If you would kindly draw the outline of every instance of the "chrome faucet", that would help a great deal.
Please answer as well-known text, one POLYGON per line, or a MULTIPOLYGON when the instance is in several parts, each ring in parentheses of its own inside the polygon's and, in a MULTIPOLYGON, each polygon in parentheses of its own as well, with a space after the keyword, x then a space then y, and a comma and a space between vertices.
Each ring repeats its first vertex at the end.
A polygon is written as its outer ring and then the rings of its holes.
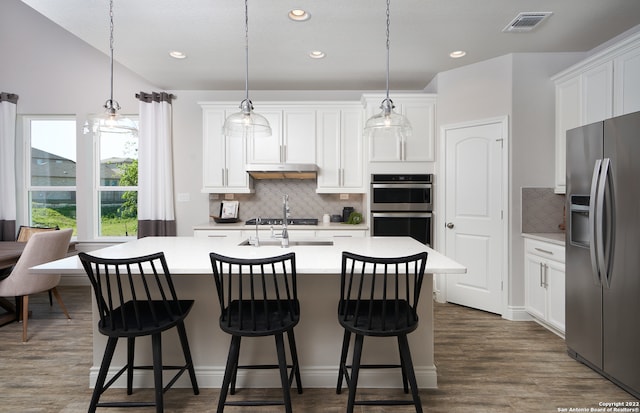
POLYGON ((258 218, 255 218, 255 238, 250 237, 249 241, 250 245, 252 245, 256 247, 259 247, 259 239, 258 226, 261 222, 261 218, 260 217, 256 217, 258 218))
POLYGON ((283 225, 281 243, 281 247, 285 248, 289 247, 288 224, 288 219, 290 211, 288 201, 288 196, 286 193, 283 197, 283 225))

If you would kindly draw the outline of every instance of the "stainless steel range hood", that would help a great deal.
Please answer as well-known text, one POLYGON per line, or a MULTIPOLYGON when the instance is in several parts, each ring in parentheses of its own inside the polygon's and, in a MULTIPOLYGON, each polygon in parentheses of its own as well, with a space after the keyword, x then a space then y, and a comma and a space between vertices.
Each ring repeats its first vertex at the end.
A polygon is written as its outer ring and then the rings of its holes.
POLYGON ((247 164, 245 168, 248 174, 255 179, 316 179, 318 167, 314 164, 293 164, 285 163, 283 164, 247 164))

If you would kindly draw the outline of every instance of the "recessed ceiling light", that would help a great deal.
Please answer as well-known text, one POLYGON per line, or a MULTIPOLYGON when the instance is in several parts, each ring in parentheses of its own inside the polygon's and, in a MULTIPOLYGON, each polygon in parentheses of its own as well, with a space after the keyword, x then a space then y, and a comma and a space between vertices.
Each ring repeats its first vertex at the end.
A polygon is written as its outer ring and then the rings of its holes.
POLYGON ((457 50, 459 51, 454 51, 450 53, 450 57, 453 58, 460 58, 466 55, 466 53, 465 51, 457 50))
POLYGON ((172 57, 176 59, 183 59, 187 57, 187 56, 185 53, 178 51, 173 50, 175 51, 170 51, 169 54, 172 57))
POLYGON ((327 55, 323 52, 318 50, 314 50, 309 53, 309 56, 314 59, 321 59, 325 57, 327 55))
POLYGON ((310 19, 310 14, 304 10, 300 9, 294 9, 290 11, 289 10, 288 16, 291 20, 298 21, 305 21, 310 19))

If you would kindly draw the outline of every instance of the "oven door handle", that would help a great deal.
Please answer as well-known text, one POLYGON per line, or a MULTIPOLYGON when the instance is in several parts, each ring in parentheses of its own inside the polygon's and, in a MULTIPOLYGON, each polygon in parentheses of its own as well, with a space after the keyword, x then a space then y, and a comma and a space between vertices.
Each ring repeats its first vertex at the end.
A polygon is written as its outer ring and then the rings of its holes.
POLYGON ((418 212, 420 213, 412 212, 371 212, 372 218, 432 218, 432 213, 428 212, 418 212))
POLYGON ((430 189, 433 185, 430 183, 372 183, 371 186, 374 189, 430 189))

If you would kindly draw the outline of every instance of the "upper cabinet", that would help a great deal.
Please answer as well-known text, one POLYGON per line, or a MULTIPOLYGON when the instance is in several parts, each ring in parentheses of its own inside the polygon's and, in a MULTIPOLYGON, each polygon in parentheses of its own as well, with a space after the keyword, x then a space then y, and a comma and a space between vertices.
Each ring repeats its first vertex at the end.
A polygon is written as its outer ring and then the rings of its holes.
MULTIPOLYGON (((369 150, 369 161, 374 163, 379 162, 434 162, 435 140, 435 118, 436 96, 432 94, 420 94, 394 93, 391 98, 395 106, 396 112, 401 113, 407 117, 412 127, 412 135, 402 140, 394 138, 387 139, 383 136, 368 142, 369 150)), ((380 104, 386 95, 380 94, 364 94, 362 98, 365 109, 365 121, 380 111, 380 104)))
POLYGON ((272 128, 272 136, 265 138, 254 138, 249 140, 247 163, 263 164, 296 163, 316 163, 315 147, 316 137, 316 112, 314 108, 287 107, 261 104, 259 113, 267 118, 272 128))
POLYGON ((246 143, 244 139, 237 137, 227 137, 221 133, 225 118, 239 109, 227 105, 203 104, 203 179, 202 192, 215 193, 249 193, 253 191, 249 177, 245 170, 246 148, 246 143))
POLYGON ((556 90, 556 146, 555 193, 566 193, 566 130, 640 110, 640 32, 573 66, 553 77, 556 90))
POLYGON ((362 130, 362 107, 358 104, 340 104, 333 107, 319 108, 316 113, 317 125, 317 140, 316 144, 317 162, 319 168, 317 180, 317 193, 365 193, 364 171, 364 156, 362 130))

